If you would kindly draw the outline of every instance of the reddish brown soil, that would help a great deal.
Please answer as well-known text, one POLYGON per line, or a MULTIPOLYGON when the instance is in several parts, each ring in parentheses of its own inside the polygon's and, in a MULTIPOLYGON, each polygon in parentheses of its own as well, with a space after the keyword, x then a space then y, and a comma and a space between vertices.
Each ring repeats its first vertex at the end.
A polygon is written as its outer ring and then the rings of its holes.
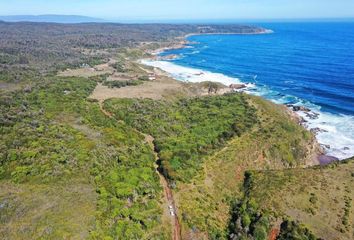
POLYGON ((271 240, 276 240, 277 237, 279 233, 279 229, 273 228, 270 233, 268 239, 271 240))

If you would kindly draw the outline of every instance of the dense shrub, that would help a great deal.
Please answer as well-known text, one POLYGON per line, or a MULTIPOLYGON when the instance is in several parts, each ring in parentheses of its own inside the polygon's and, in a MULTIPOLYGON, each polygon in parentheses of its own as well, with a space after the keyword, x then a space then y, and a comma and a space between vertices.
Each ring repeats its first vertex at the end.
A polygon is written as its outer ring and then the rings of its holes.
MULTIPOLYGON (((272 227, 278 228, 278 226, 273 226, 276 218, 270 210, 265 209, 261 209, 255 199, 250 196, 250 194, 256 186, 254 184, 254 177, 252 171, 246 171, 243 186, 243 199, 234 201, 231 205, 231 217, 228 230, 230 239, 235 240, 240 239, 261 240, 265 240, 269 239, 269 235, 272 227)), ((316 240, 317 238, 304 226, 299 223, 284 218, 281 222, 279 234, 276 239, 281 240, 316 240)))
POLYGON ((141 80, 128 80, 124 81, 105 81, 104 80, 103 85, 110 87, 108 88, 120 88, 128 86, 135 86, 139 85, 143 83, 141 80))
POLYGON ((248 129, 252 127, 256 121, 255 109, 248 105, 242 94, 230 94, 230 95, 184 99, 173 102, 148 100, 118 99, 113 99, 105 102, 105 106, 107 110, 112 112, 117 119, 125 121, 129 125, 145 133, 147 133, 155 137, 155 145, 158 152, 161 163, 161 171, 171 180, 189 181, 201 167, 203 157, 215 149, 223 146, 224 142, 234 136, 238 136, 248 129))
POLYGON ((315 237, 307 228, 296 222, 289 220, 284 220, 281 225, 280 232, 277 238, 279 240, 315 240, 319 239, 315 237))
POLYGON ((236 201, 233 205, 231 212, 231 218, 229 226, 229 233, 230 239, 249 239, 264 240, 268 239, 268 232, 270 231, 270 227, 269 219, 268 215, 263 213, 259 211, 257 204, 253 200, 246 197, 240 201, 236 201))
MULTIPOLYGON (((107 117, 100 110, 98 103, 85 100, 96 86, 96 81, 92 79, 68 78, 48 78, 39 85, 35 86, 28 92, 15 92, 0 96, 1 123, 0 121, 0 179, 12 181, 19 184, 37 183, 46 184, 81 177, 94 184, 97 190, 98 199, 97 203, 95 228, 91 233, 92 239, 141 239, 153 233, 161 224, 161 211, 159 201, 162 191, 154 165, 155 157, 149 145, 144 142, 144 137, 128 126, 107 117)), ((163 231, 155 231, 164 236, 163 231)))

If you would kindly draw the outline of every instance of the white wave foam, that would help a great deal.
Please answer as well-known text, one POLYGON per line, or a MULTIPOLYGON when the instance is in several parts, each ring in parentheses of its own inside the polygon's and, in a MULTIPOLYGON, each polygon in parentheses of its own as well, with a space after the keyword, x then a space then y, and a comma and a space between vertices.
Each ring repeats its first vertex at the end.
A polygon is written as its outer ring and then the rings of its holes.
POLYGON ((158 61, 142 60, 141 63, 150 66, 159 68, 168 73, 174 78, 181 81, 190 82, 195 82, 193 83, 208 81, 218 82, 228 86, 235 83, 241 83, 239 79, 230 77, 219 73, 215 73, 198 69, 190 68, 178 65, 170 62, 164 61, 158 61))
POLYGON ((200 53, 200 51, 199 50, 195 50, 190 53, 185 53, 188 55, 192 55, 200 53))
POLYGON ((354 156, 354 116, 344 115, 337 115, 326 112, 317 111, 316 109, 310 109, 315 113, 319 114, 317 119, 312 119, 303 112, 299 112, 299 115, 303 117, 308 122, 304 125, 309 129, 313 129, 318 128, 324 130, 324 131, 318 133, 316 137, 319 143, 325 145, 330 146, 330 148, 326 150, 327 155, 333 156, 341 159, 345 159, 354 156))
MULTIPOLYGON (((310 109, 313 113, 317 113, 318 115, 317 119, 312 119, 303 112, 298 112, 299 115, 304 118, 307 122, 305 125, 309 130, 318 128, 326 131, 319 132, 316 136, 319 143, 325 146, 330 146, 330 148, 325 149, 327 155, 335 157, 339 159, 345 159, 354 156, 354 116, 342 115, 337 115, 321 111, 321 107, 293 96, 288 95, 284 95, 278 92, 272 90, 266 86, 257 86, 251 83, 248 83, 245 92, 254 95, 261 96, 278 104, 284 104, 291 103, 297 105, 302 105, 310 109)), ((235 83, 242 83, 240 79, 227 76, 220 73, 215 73, 198 69, 191 68, 178 65, 171 62, 163 61, 142 60, 141 63, 150 66, 159 68, 170 74, 170 76, 178 80, 188 82, 198 82, 209 81, 218 82, 228 86, 235 83)))

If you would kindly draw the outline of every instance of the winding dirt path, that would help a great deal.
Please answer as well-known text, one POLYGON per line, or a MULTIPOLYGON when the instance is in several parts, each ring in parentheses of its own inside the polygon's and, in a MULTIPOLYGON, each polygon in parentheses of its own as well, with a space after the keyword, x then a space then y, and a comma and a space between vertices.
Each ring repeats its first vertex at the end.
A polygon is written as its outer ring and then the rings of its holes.
POLYGON ((177 211, 172 192, 168 184, 168 183, 163 175, 159 173, 160 181, 160 182, 164 189, 164 195, 165 201, 166 201, 168 206, 172 206, 173 212, 174 212, 174 216, 170 215, 171 220, 172 232, 172 239, 175 240, 181 240, 181 230, 178 218, 177 211))
POLYGON ((99 101, 99 107, 102 113, 106 116, 110 118, 114 118, 113 117, 111 113, 106 111, 103 106, 103 101, 99 101))
POLYGON ((160 179, 160 183, 163 187, 164 191, 164 197, 166 204, 163 205, 168 208, 172 207, 173 216, 170 211, 172 210, 168 209, 170 212, 169 211, 171 221, 172 231, 172 239, 175 240, 181 240, 181 229, 180 224, 178 218, 176 205, 174 200, 173 193, 169 185, 167 180, 163 174, 159 171, 159 166, 157 163, 159 159, 157 152, 155 151, 154 138, 150 135, 145 134, 141 133, 145 136, 145 140, 150 146, 153 150, 155 155, 155 167, 156 171, 158 174, 160 179))
MULTIPOLYGON (((155 149, 154 140, 154 138, 150 135, 145 134, 137 130, 136 131, 145 136, 145 141, 151 148, 152 149, 155 156, 155 168, 160 180, 160 184, 163 186, 164 192, 163 190, 165 204, 163 204, 163 206, 168 208, 169 215, 170 221, 171 219, 172 233, 172 239, 175 240, 181 240, 181 229, 178 217, 176 205, 174 200, 173 193, 169 185, 167 180, 163 174, 159 171, 159 166, 157 163, 159 159, 158 155, 155 149)), ((105 110, 103 106, 103 102, 101 101, 100 100, 99 105, 100 109, 104 115, 110 118, 113 118, 113 114, 105 110)))

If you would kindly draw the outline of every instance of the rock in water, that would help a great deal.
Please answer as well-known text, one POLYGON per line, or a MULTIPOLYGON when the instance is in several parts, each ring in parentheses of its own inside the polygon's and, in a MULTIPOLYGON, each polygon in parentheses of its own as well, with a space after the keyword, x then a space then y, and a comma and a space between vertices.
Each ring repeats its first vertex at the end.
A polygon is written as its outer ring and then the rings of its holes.
POLYGON ((234 90, 238 90, 241 89, 246 88, 246 85, 244 84, 231 84, 229 87, 234 90))
POLYGON ((310 129, 311 132, 315 134, 326 132, 328 132, 328 131, 317 127, 315 128, 310 129))
POLYGON ((296 111, 311 112, 311 110, 310 109, 303 106, 294 106, 290 104, 288 106, 293 108, 293 111, 298 112, 296 111))

